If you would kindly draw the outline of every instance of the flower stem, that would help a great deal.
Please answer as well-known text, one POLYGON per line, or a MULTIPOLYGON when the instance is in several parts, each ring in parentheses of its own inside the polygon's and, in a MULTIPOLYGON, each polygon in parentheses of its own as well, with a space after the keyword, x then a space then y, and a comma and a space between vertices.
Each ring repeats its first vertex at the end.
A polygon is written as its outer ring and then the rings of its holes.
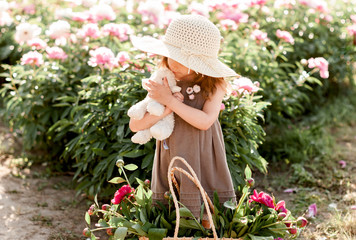
POLYGON ((120 166, 120 167, 124 174, 126 180, 129 186, 131 187, 131 185, 124 170, 122 166, 120 166))

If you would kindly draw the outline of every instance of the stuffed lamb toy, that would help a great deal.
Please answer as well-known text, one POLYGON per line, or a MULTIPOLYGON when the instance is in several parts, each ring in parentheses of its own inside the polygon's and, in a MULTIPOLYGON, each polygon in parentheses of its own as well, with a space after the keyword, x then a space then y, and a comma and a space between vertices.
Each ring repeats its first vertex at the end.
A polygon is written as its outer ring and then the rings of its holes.
MULTIPOLYGON (((152 137, 156 138, 158 140, 163 140, 169 137, 173 131, 174 125, 174 117, 173 112, 159 121, 154 125, 148 129, 143 130, 139 131, 133 135, 131 139, 133 143, 143 144, 147 143, 152 137)), ((146 112, 158 116, 162 115, 165 109, 165 106, 150 98, 147 93, 147 96, 141 101, 132 106, 128 111, 128 117, 139 120, 143 118, 146 112)), ((163 84, 164 77, 166 77, 172 93, 180 92, 181 88, 176 85, 176 81, 173 73, 167 68, 161 67, 151 75, 150 79, 143 79, 142 84, 143 88, 147 90, 145 82, 146 83, 151 80, 160 84, 163 84)))

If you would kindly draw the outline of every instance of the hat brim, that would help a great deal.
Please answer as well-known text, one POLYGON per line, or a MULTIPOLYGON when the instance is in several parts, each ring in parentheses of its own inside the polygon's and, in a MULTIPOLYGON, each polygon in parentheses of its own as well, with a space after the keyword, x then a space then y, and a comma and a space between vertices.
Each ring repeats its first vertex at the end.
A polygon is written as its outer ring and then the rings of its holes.
POLYGON ((240 77, 237 73, 230 68, 219 60, 218 58, 214 58, 201 55, 187 55, 182 53, 181 48, 168 44, 158 39, 149 36, 139 37, 131 35, 130 39, 134 47, 142 51, 159 55, 167 57, 172 59, 187 67, 196 72, 200 73, 204 75, 218 78, 221 77, 240 77))

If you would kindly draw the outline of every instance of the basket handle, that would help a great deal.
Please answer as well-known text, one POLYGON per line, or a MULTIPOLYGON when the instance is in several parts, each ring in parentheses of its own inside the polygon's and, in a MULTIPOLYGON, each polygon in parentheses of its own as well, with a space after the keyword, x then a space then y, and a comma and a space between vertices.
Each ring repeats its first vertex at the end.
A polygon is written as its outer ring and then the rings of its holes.
MULTIPOLYGON (((176 195, 173 186, 172 182, 172 178, 174 178, 174 171, 179 171, 186 175, 189 179, 193 181, 193 183, 197 186, 201 193, 208 216, 208 219, 212 228, 214 239, 218 239, 215 227, 213 222, 211 213, 207 199, 209 199, 210 206, 212 206, 211 200, 209 198, 207 194, 201 185, 201 184, 196 174, 192 168, 186 161, 186 160, 181 157, 177 156, 175 156, 171 161, 168 168, 168 180, 169 186, 173 199, 176 210, 176 224, 175 228, 174 239, 178 238, 179 225, 180 221, 180 216, 179 207, 176 195), (173 167, 173 165, 176 160, 180 161, 188 168, 191 173, 190 175, 188 172, 181 168, 175 167, 173 167)), ((214 209, 213 206, 212 209, 214 209)))

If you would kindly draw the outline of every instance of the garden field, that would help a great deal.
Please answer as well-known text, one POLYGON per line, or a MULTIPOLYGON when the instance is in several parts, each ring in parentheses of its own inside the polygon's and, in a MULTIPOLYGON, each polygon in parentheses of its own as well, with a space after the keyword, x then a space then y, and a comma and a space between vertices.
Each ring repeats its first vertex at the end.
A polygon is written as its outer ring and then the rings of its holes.
MULTIPOLYGON (((226 95, 220 108, 219 119, 223 132, 228 164, 238 201, 220 203, 217 195, 212 200, 213 218, 217 236, 249 240, 314 239, 356 239, 356 158, 356 0, 307 1, 303 0, 207 0, 203 1, 179 0, 28 0, 20 1, 0 0, 0 227, 0 239, 137 239, 143 236, 156 240, 173 235, 177 212, 173 208, 172 196, 168 191, 165 197, 170 205, 153 205, 149 181, 151 177, 155 144, 154 139, 143 145, 132 143, 128 109, 147 95, 140 82, 154 73, 159 56, 140 52, 131 45, 130 37, 148 35, 159 39, 173 19, 183 14, 198 14, 208 18, 220 29, 222 39, 219 59, 243 77, 228 79, 232 91, 226 95)), ((212 237, 215 231, 205 228, 184 206, 180 204, 181 226, 179 236, 212 237)))

